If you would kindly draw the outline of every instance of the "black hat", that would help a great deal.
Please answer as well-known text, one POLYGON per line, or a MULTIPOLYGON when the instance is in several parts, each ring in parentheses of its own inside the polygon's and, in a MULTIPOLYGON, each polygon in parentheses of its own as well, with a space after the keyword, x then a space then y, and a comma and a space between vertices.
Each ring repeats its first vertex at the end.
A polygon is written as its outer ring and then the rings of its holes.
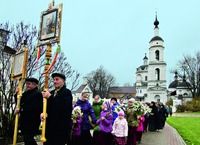
POLYGON ((39 82, 36 78, 26 78, 25 81, 28 82, 32 82, 36 84, 40 83, 39 82))
POLYGON ((62 78, 65 82, 66 78, 65 75, 60 73, 53 73, 52 76, 52 78, 57 77, 55 76, 62 78))

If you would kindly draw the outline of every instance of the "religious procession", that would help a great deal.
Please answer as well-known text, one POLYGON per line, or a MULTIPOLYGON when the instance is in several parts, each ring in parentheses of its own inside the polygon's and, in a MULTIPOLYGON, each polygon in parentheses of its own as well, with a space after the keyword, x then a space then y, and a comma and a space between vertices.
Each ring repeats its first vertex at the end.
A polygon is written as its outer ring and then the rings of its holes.
POLYGON ((118 98, 114 97, 110 99, 103 99, 99 95, 93 96, 93 101, 91 104, 88 100, 88 92, 82 92, 79 99, 74 103, 71 90, 66 87, 66 77, 61 70, 56 70, 56 72, 49 74, 53 67, 61 50, 60 42, 62 18, 62 4, 54 5, 54 0, 46 10, 41 13, 41 21, 36 54, 36 64, 38 64, 41 52, 46 48, 46 52, 45 56, 46 62, 42 76, 44 76, 44 84, 43 91, 39 90, 39 78, 33 77, 27 77, 27 64, 29 53, 26 40, 21 46, 21 49, 15 54, 12 69, 11 79, 18 82, 18 87, 16 88, 14 96, 16 104, 14 112, 15 116, 15 121, 13 139, 13 145, 17 144, 18 135, 22 136, 25 145, 35 145, 39 144, 48 145, 135 145, 142 142, 142 134, 146 132, 157 131, 164 128, 166 119, 168 116, 169 112, 163 104, 158 104, 154 102, 144 103, 137 101, 133 98, 128 99, 128 103, 124 103, 123 100, 118 100, 118 98), (57 49, 53 58, 51 59, 52 45, 57 45, 57 49), (50 80, 53 80, 53 90, 49 90, 49 86, 50 80), (23 93, 23 84, 25 84, 25 90, 23 93))
MULTIPOLYGON (((20 106, 20 109, 16 108, 15 113, 21 115, 19 124, 23 137, 25 145, 37 145, 34 136, 39 133, 39 129, 41 126, 41 122, 46 124, 46 131, 41 137, 40 141, 45 145, 83 145, 87 144, 94 145, 135 145, 142 142, 142 134, 147 132, 156 131, 164 127, 166 118, 168 114, 167 109, 162 105, 158 105, 154 102, 148 103, 142 103, 137 101, 133 98, 129 99, 127 105, 118 103, 117 98, 112 98, 108 100, 101 99, 100 95, 94 95, 94 100, 91 105, 87 99, 88 95, 84 91, 76 103, 72 106, 72 95, 70 90, 66 88, 65 83, 66 79, 64 75, 60 73, 54 73, 51 77, 53 78, 55 89, 50 92, 46 91, 40 92, 37 87, 38 81, 36 78, 26 78, 26 91, 22 94, 20 106), (47 99, 47 109, 46 116, 42 112, 42 108, 43 98, 47 99)), ((17 88, 16 93, 17 94, 19 90, 17 88)))

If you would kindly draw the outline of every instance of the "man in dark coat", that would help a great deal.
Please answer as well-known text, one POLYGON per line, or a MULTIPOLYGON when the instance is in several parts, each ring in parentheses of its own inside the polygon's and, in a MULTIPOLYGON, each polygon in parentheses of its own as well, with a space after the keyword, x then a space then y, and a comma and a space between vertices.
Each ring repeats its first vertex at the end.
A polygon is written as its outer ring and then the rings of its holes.
MULTIPOLYGON (((62 145, 69 144, 71 128, 71 123, 72 103, 72 95, 70 90, 66 88, 65 81, 66 79, 64 75, 59 73, 53 73, 52 76, 54 82, 54 86, 55 88, 52 92, 47 92, 49 91, 43 92, 43 97, 48 99, 47 100, 47 109, 46 128, 46 137, 47 141, 43 144, 46 145, 62 145)), ((44 118, 43 114, 41 114, 41 115, 41 119, 43 122, 44 118)))
MULTIPOLYGON (((40 113, 42 112, 43 98, 42 93, 38 90, 37 86, 38 84, 38 80, 34 78, 26 78, 26 90, 22 95, 21 99, 20 108, 16 108, 15 110, 15 114, 21 113, 20 114, 20 121, 19 119, 20 127, 21 131, 24 139, 25 145, 37 145, 36 141, 34 139, 34 135, 36 135, 37 134, 39 130, 39 126, 41 121, 40 118, 40 113)), ((19 91, 18 87, 16 90, 16 93, 20 92, 19 91)), ((17 97, 17 94, 14 96, 17 97)))

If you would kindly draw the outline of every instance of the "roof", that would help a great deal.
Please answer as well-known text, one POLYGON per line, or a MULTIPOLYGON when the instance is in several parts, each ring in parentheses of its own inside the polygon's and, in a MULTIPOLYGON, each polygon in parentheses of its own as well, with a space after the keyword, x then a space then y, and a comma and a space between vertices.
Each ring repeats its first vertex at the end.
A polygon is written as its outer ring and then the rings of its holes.
POLYGON ((180 83, 179 83, 177 87, 178 88, 191 88, 191 87, 190 83, 189 83, 185 81, 184 81, 180 83))
POLYGON ((86 83, 85 85, 81 85, 77 90, 76 93, 81 93, 83 90, 87 85, 86 83))
POLYGON ((111 87, 110 89, 110 93, 115 93, 128 94, 136 93, 136 88, 133 86, 128 86, 126 87, 111 87))
POLYGON ((178 82, 179 81, 175 80, 174 81, 170 83, 168 88, 176 88, 178 86, 178 82))
POLYGON ((147 65, 141 65, 141 66, 137 68, 139 69, 140 67, 142 71, 143 70, 149 66, 147 65))
POLYGON ((145 55, 146 56, 142 59, 145 60, 143 59, 147 59, 149 58, 145 55))
POLYGON ((154 37, 149 41, 152 42, 153 41, 160 40, 164 42, 164 41, 160 36, 156 36, 154 37))
POLYGON ((5 52, 9 54, 13 54, 13 56, 16 52, 17 51, 8 46, 4 46, 6 47, 3 49, 3 52, 5 52))
POLYGON ((124 99, 130 99, 135 97, 133 96, 132 95, 128 93, 129 94, 126 94, 119 98, 124 99))
POLYGON ((149 84, 146 82, 142 82, 142 86, 147 86, 149 84))

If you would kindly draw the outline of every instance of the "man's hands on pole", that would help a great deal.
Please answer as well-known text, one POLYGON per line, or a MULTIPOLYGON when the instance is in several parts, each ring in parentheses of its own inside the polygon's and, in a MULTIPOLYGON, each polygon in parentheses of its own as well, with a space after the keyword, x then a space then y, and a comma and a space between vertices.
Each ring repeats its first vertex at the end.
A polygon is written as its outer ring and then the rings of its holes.
MULTIPOLYGON (((51 95, 49 91, 44 91, 42 92, 43 98, 48 99, 51 95)), ((41 121, 43 122, 46 118, 45 118, 43 113, 41 113, 40 116, 41 121)), ((46 116, 47 118, 47 113, 46 116)))

